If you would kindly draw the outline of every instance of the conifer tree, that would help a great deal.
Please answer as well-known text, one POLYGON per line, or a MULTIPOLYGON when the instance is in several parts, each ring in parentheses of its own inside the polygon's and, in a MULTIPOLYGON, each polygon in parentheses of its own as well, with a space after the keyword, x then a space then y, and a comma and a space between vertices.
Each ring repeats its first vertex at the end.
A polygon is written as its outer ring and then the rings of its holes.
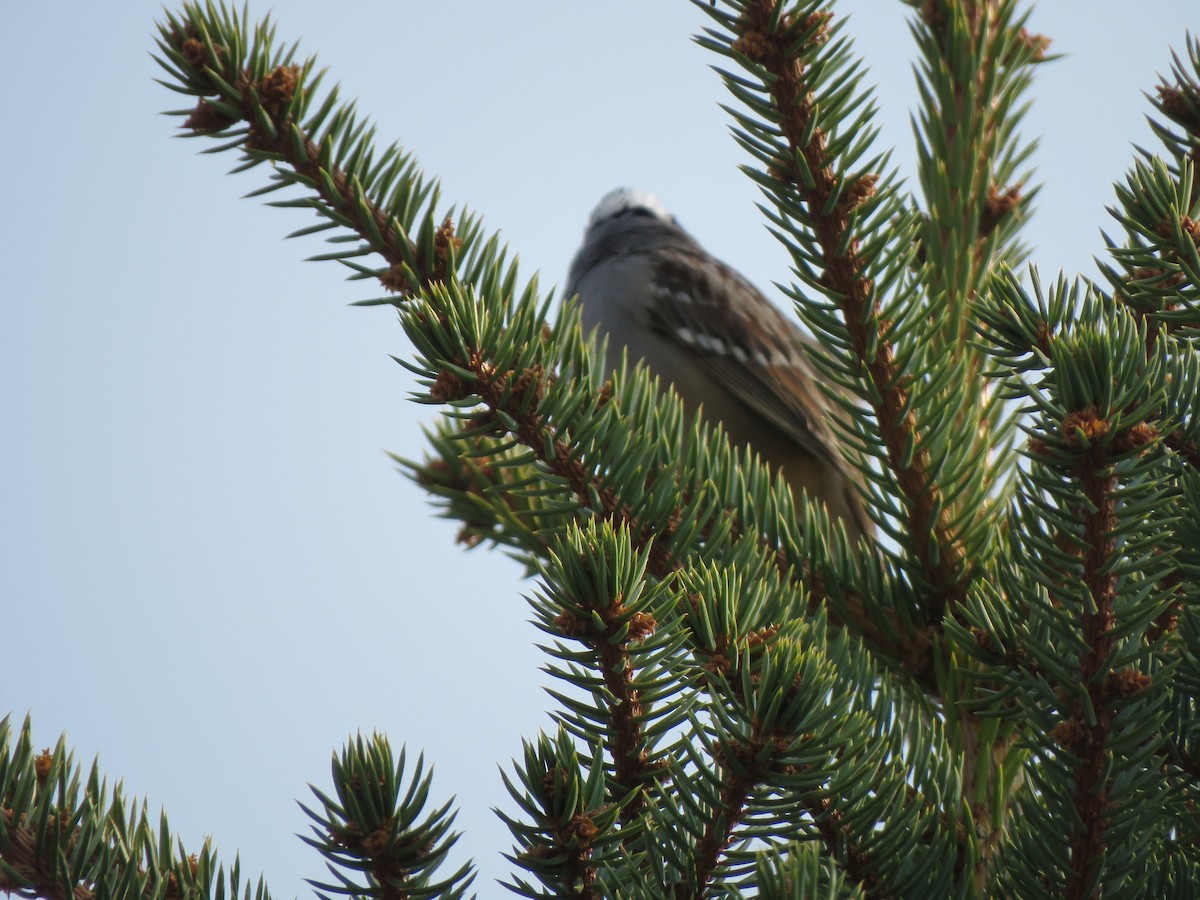
MULTIPOLYGON (((1159 146, 1138 150, 1117 189, 1100 280, 1044 278, 1025 268, 1021 231, 1033 198, 1030 143, 1018 131, 1035 68, 1047 60, 1048 40, 1025 29, 1028 10, 1015 0, 911 0, 920 104, 914 120, 919 162, 909 187, 877 144, 872 97, 834 3, 811 0, 697 0, 712 22, 698 40, 719 58, 736 133, 772 232, 791 256, 790 301, 819 346, 813 354, 878 533, 859 543, 715 427, 686 417, 677 399, 636 365, 611 372, 569 300, 561 305, 519 270, 476 214, 449 204, 407 150, 375 147, 374 130, 270 24, 209 1, 166 12, 157 39, 165 86, 189 98, 182 125, 216 152, 238 152, 272 205, 318 217, 290 236, 324 235, 334 260, 374 288, 364 305, 394 306, 412 349, 397 361, 419 377, 424 400, 443 411, 423 462, 400 461, 461 526, 464 542, 502 548, 522 560, 535 580, 530 600, 557 683, 550 733, 530 737, 507 772, 513 892, 528 897, 1192 897, 1199 883, 1200 491, 1200 41, 1190 38, 1148 103, 1159 146)), ((30 896, 270 896, 205 847, 192 856, 92 768, 85 778, 64 742, 40 754, 6 721, 0 729, 0 890, 30 896)), ((334 759, 334 795, 316 794, 310 843, 328 859, 333 880, 320 893, 391 897, 461 897, 475 889, 471 865, 452 866, 453 816, 424 771, 378 736, 354 740, 334 759)))

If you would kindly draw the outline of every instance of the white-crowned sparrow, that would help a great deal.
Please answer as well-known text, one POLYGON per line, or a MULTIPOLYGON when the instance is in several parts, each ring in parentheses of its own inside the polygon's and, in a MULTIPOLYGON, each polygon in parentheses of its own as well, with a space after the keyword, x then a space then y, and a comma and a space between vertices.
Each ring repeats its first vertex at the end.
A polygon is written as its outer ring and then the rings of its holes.
POLYGON ((643 359, 652 372, 673 385, 691 413, 702 403, 706 418, 720 421, 735 444, 749 444, 766 462, 779 467, 795 491, 823 501, 832 515, 839 516, 853 538, 874 531, 854 485, 858 477, 840 454, 827 417, 828 404, 813 380, 817 377, 800 344, 808 338, 746 279, 705 251, 679 224, 656 197, 636 190, 618 189, 605 196, 590 216, 583 244, 571 264, 566 295, 579 297, 585 330, 597 327, 609 336, 609 363, 615 366, 626 347, 631 362, 643 359))

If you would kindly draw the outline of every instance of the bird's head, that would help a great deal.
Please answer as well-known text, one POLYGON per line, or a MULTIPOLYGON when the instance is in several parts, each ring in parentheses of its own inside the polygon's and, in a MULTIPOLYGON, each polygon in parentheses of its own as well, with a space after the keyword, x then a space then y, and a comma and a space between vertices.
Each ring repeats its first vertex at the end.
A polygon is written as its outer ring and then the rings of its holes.
POLYGON ((620 216, 633 215, 650 217, 675 226, 680 224, 658 197, 639 188, 616 188, 604 196, 592 212, 588 220, 587 231, 591 231, 602 223, 620 216))

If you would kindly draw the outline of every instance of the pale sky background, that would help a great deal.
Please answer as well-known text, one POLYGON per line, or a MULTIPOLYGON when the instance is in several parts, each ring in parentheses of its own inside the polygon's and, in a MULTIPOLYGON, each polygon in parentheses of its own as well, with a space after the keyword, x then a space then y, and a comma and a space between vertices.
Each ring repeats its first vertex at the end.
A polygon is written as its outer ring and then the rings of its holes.
MULTIPOLYGON (((245 874, 263 872, 276 897, 310 894, 302 878, 324 876, 322 860, 299 841, 310 782, 328 789, 330 753, 358 730, 381 730, 435 764, 434 798, 457 797, 462 838, 452 860, 476 859, 480 897, 499 897, 511 840, 491 808, 512 810, 497 772, 520 753, 520 740, 549 725, 543 675, 518 566, 496 551, 461 551, 420 490, 396 473, 384 450, 419 458, 433 409, 408 402, 413 379, 387 357, 410 352, 391 310, 346 307, 378 290, 345 281, 338 265, 300 262, 324 244, 280 239, 314 219, 238 198, 263 184, 263 172, 227 177, 236 156, 196 156, 205 142, 169 139, 178 122, 155 113, 186 104, 151 80, 155 1, 7 3, 0 14, 0 68, 8 120, 0 156, 6 174, 0 290, 0 629, 4 650, 0 712, 32 713, 39 747, 66 731, 78 755, 160 809, 191 849, 212 834, 226 863, 239 850, 245 874)), ((689 41, 705 18, 687 2, 413 2, 278 0, 273 6, 282 40, 301 39, 378 124, 382 144, 397 138, 443 181, 446 198, 477 208, 547 286, 562 283, 588 212, 604 192, 623 183, 655 190, 702 243, 765 287, 787 278, 786 257, 764 230, 719 102, 729 102, 705 52, 689 41)), ((1026 237, 1044 274, 1092 272, 1114 180, 1131 164, 1131 141, 1150 146, 1144 97, 1200 20, 1196 0, 1071 2, 1045 0, 1031 22, 1069 57, 1039 70, 1024 134, 1042 136, 1036 161, 1045 187, 1026 237)), ((912 43, 900 0, 841 2, 880 95, 884 141, 897 146, 896 162, 911 176, 912 43)))

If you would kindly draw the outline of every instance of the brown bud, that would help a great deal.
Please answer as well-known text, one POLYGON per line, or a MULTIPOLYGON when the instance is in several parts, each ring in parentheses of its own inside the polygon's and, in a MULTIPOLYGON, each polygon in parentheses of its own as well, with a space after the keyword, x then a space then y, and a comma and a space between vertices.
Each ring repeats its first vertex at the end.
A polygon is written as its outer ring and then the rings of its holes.
POLYGON ((430 390, 430 398, 438 402, 449 402, 469 397, 469 392, 461 379, 456 375, 448 371, 441 371, 430 390))
POLYGON ((1137 450, 1145 447, 1158 438, 1159 432, 1155 426, 1149 423, 1142 422, 1134 425, 1124 432, 1116 442, 1117 449, 1123 452, 1137 450))
POLYGON ((34 765, 35 775, 39 782, 44 782, 49 775, 53 764, 54 758, 53 754, 49 747, 42 750, 34 759, 34 765))
POLYGON ((219 110, 207 101, 201 100, 193 111, 183 123, 183 127, 188 128, 199 134, 206 134, 222 131, 237 121, 219 110))
POLYGON ((1061 432, 1068 446, 1075 448, 1082 446, 1084 438, 1089 443, 1094 443, 1108 433, 1110 426, 1108 422, 1100 416, 1094 406, 1090 406, 1082 410, 1078 410, 1068 414, 1064 419, 1061 426, 1061 432))
POLYGON ((647 613, 639 612, 631 615, 628 625, 628 641, 640 641, 652 634, 657 627, 657 623, 653 616, 647 613))
POLYGON ((770 53, 771 45, 767 38, 762 34, 752 31, 748 31, 732 43, 732 49, 754 61, 761 61, 770 53))
POLYGON ((1051 735, 1058 744, 1076 755, 1082 755, 1091 742, 1091 735, 1085 725, 1075 716, 1062 721, 1052 730, 1051 735))
POLYGON ((296 65, 276 67, 263 78, 258 87, 260 99, 263 103, 271 106, 282 107, 291 101, 294 96, 299 79, 300 67, 296 65))

